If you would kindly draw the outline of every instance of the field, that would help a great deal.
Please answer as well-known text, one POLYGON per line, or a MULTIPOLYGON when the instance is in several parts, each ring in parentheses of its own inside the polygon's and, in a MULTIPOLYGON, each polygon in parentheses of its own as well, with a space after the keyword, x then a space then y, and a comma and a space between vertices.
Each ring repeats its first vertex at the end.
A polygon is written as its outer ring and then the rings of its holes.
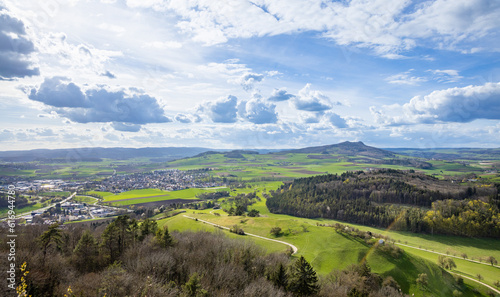
POLYGON ((192 188, 175 191, 165 191, 157 189, 147 189, 133 190, 117 194, 113 194, 108 192, 103 192, 93 191, 88 193, 95 194, 103 196, 103 202, 108 202, 117 205, 136 205, 154 202, 169 201, 182 202, 182 203, 199 201, 199 199, 195 196, 202 193, 207 193, 219 191, 227 191, 230 189, 223 187, 219 187, 212 189, 206 189, 192 188))

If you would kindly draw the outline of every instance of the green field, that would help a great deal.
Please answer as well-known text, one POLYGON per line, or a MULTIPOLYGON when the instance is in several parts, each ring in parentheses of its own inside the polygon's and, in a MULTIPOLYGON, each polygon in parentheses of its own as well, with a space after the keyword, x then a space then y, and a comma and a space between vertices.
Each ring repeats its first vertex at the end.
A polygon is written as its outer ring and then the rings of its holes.
POLYGON ((72 200, 76 201, 74 202, 87 203, 94 203, 99 200, 98 199, 89 197, 87 196, 75 196, 72 200))
POLYGON ((207 193, 219 191, 229 191, 229 188, 223 187, 218 187, 213 189, 207 188, 208 189, 192 188, 174 191, 165 191, 157 189, 147 189, 133 190, 117 194, 113 194, 105 192, 98 192, 94 191, 90 192, 98 195, 102 195, 104 198, 103 202, 108 202, 119 205, 132 205, 142 203, 171 200, 178 199, 193 200, 197 200, 196 194, 207 193))

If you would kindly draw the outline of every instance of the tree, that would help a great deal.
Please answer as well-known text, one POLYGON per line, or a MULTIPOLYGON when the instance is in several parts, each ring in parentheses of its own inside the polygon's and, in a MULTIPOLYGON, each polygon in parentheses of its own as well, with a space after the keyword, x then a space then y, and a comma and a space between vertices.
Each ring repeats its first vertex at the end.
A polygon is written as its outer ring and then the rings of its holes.
POLYGON ((428 277, 426 273, 423 273, 419 274, 416 280, 417 285, 422 288, 428 285, 428 277))
POLYGON ((500 281, 496 280, 498 281, 496 281, 493 283, 496 287, 500 288, 500 281))
POLYGON ((462 253, 461 255, 464 260, 468 258, 467 254, 466 253, 462 253))
POLYGON ((282 229, 279 227, 273 227, 272 229, 271 227, 270 233, 275 236, 277 237, 281 235, 282 233, 282 229))
POLYGON ((114 222, 113 222, 108 225, 104 231, 101 236, 102 241, 100 246, 104 254, 104 257, 108 259, 109 263, 113 263, 120 255, 120 241, 119 234, 120 230, 119 229, 114 222))
POLYGON ((479 281, 481 281, 483 278, 484 277, 480 274, 477 274, 476 276, 479 281))
POLYGON ((280 263, 277 270, 272 274, 270 275, 269 280, 271 280, 276 287, 286 290, 288 286, 288 274, 286 270, 286 269, 282 263, 280 263))
POLYGON ((45 257, 49 247, 53 246, 54 247, 58 250, 60 249, 62 241, 62 233, 60 229, 59 228, 59 224, 55 223, 57 224, 50 225, 48 230, 43 233, 38 239, 43 251, 43 259, 45 262, 45 257))
POLYGON ((486 261, 491 263, 492 266, 495 265, 499 264, 498 263, 498 261, 492 256, 490 256, 486 258, 486 261))
POLYGON ((194 274, 191 274, 190 278, 182 287, 183 292, 188 296, 190 297, 207 296, 207 291, 201 288, 200 279, 200 278, 197 273, 192 273, 194 274))
POLYGON ((164 230, 158 229, 156 233, 156 237, 161 247, 168 247, 173 245, 173 239, 168 230, 168 227, 166 226, 162 229, 164 230))
POLYGON ((302 255, 294 264, 291 272, 289 290, 294 293, 300 295, 306 295, 304 296, 312 295, 318 292, 319 288, 318 284, 318 278, 312 266, 307 262, 302 255))
POLYGON ((139 239, 142 241, 144 238, 150 234, 155 234, 157 229, 157 222, 148 218, 147 218, 140 224, 141 235, 139 239))
POLYGON ((97 256, 98 256, 98 247, 95 239, 88 229, 82 235, 76 246, 74 250, 74 258, 73 262, 78 270, 81 272, 91 272, 95 269, 97 256))
POLYGON ((452 269, 457 267, 453 259, 448 257, 442 256, 444 255, 439 255, 438 258, 438 265, 443 268, 446 269, 452 270, 452 269))
POLYGON ((451 258, 446 258, 445 261, 444 268, 449 269, 447 270, 451 270, 457 267, 453 259, 451 258))
POLYGON ((253 209, 249 211, 247 215, 249 217, 258 217, 259 215, 259 211, 255 209, 253 209))

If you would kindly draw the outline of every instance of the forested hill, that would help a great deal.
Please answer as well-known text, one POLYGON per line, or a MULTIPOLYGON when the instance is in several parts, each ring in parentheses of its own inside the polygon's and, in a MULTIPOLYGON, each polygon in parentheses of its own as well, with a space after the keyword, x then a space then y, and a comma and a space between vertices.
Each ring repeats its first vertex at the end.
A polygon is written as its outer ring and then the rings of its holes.
POLYGON ((324 175, 298 179, 284 185, 270 196, 266 203, 271 212, 311 218, 322 217, 366 225, 417 232, 451 234, 467 236, 493 237, 500 238, 499 190, 500 185, 486 185, 479 187, 462 186, 417 173, 387 169, 368 172, 347 172, 340 175, 324 175))
POLYGON ((329 145, 290 150, 286 150, 279 153, 300 153, 315 154, 319 153, 328 154, 335 154, 349 156, 362 156, 376 158, 391 158, 395 157, 395 154, 389 151, 365 145, 363 142, 351 142, 348 141, 337 144, 329 145))

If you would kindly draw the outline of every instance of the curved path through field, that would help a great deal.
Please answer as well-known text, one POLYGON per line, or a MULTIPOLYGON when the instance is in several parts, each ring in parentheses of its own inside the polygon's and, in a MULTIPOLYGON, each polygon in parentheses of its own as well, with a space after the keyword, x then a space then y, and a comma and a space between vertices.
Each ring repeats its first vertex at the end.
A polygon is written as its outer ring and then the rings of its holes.
MULTIPOLYGON (((270 241, 273 241, 279 243, 284 244, 292 248, 293 252, 293 254, 297 253, 298 249, 297 247, 289 243, 283 241, 272 239, 257 235, 245 232, 245 235, 251 236, 259 238, 270 241)), ((230 228, 226 227, 213 223, 203 220, 188 216, 184 215, 183 214, 184 217, 199 221, 216 227, 228 230, 230 230, 230 228)))
POLYGON ((464 259, 464 258, 452 255, 449 255, 444 253, 436 252, 425 249, 396 242, 395 243, 395 244, 403 246, 420 250, 425 251, 431 253, 442 255, 449 257, 451 257, 464 260, 471 262, 485 265, 490 266, 497 267, 495 268, 500 268, 500 266, 496 265, 492 265, 487 263, 484 263, 479 261, 468 259, 464 259))
POLYGON ((500 291, 491 286, 473 278, 463 275, 459 273, 454 272, 450 272, 456 275, 458 275, 464 278, 466 278, 473 281, 478 283, 490 289, 498 294, 500 294, 500 291))

